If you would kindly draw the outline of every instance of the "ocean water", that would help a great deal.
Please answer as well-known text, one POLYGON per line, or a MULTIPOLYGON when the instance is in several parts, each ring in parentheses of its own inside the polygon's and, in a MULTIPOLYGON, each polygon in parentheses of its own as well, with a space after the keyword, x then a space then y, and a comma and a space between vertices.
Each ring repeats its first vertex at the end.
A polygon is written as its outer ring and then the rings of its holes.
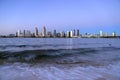
POLYGON ((120 80, 120 39, 114 38, 0 38, 0 80, 120 80))

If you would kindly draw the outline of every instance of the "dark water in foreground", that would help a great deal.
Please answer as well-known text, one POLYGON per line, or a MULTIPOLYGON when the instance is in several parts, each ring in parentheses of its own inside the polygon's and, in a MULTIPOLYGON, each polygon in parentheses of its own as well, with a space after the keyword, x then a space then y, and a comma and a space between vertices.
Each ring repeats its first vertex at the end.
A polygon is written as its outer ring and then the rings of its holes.
POLYGON ((116 39, 92 38, 81 38, 58 38, 31 38, 0 38, 0 80, 120 80, 120 39, 116 39))

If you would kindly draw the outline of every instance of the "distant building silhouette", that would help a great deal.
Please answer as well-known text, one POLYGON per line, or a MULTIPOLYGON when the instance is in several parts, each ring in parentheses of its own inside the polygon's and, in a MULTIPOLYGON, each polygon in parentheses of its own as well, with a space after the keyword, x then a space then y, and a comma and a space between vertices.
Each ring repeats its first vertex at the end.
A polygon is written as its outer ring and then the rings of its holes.
POLYGON ((65 32, 63 31, 60 33, 61 37, 65 37, 65 32))
POLYGON ((35 37, 38 37, 39 33, 38 35, 38 28, 36 26, 34 34, 35 37))
POLYGON ((73 37, 73 31, 70 31, 70 37, 73 37))
POLYGON ((42 37, 46 37, 46 27, 44 26, 42 30, 42 37))
POLYGON ((115 37, 116 35, 116 33, 114 32, 112 32, 112 37, 115 37))
POLYGON ((24 29, 23 34, 25 38, 26 31, 24 29))
POLYGON ((103 37, 103 32, 101 30, 99 33, 100 38, 101 37, 103 37))
POLYGON ((67 37, 70 37, 70 31, 67 31, 67 37))
POLYGON ((52 37, 52 32, 49 31, 47 34, 48 37, 52 37))
POLYGON ((74 36, 76 36, 76 33, 74 28, 73 35, 74 36))
POLYGON ((80 32, 78 28, 77 30, 77 36, 81 35, 80 34, 80 32))
POLYGON ((25 34, 25 37, 31 37, 31 33, 28 29, 25 34))
POLYGON ((57 36, 56 31, 55 29, 53 32, 53 37, 56 37, 57 36))
POLYGON ((17 37, 23 37, 23 35, 20 29, 19 31, 18 29, 17 33, 17 37))

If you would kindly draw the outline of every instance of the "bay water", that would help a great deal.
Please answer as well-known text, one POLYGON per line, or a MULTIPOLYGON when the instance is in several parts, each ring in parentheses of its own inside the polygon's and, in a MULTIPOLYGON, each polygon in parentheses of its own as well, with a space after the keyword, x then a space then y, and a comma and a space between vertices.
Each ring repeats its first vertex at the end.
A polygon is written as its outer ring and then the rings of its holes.
POLYGON ((120 80, 120 39, 118 38, 0 38, 0 80, 120 80))

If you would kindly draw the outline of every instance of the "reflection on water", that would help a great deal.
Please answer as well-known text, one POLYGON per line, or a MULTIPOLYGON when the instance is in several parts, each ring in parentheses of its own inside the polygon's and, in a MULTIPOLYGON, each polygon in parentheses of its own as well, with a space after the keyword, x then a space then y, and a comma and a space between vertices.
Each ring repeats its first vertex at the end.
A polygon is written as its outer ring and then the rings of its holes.
POLYGON ((72 44, 73 46, 73 39, 69 38, 68 40, 67 38, 67 45, 69 46, 65 46, 68 48, 66 49, 72 49, 73 48, 72 44))

